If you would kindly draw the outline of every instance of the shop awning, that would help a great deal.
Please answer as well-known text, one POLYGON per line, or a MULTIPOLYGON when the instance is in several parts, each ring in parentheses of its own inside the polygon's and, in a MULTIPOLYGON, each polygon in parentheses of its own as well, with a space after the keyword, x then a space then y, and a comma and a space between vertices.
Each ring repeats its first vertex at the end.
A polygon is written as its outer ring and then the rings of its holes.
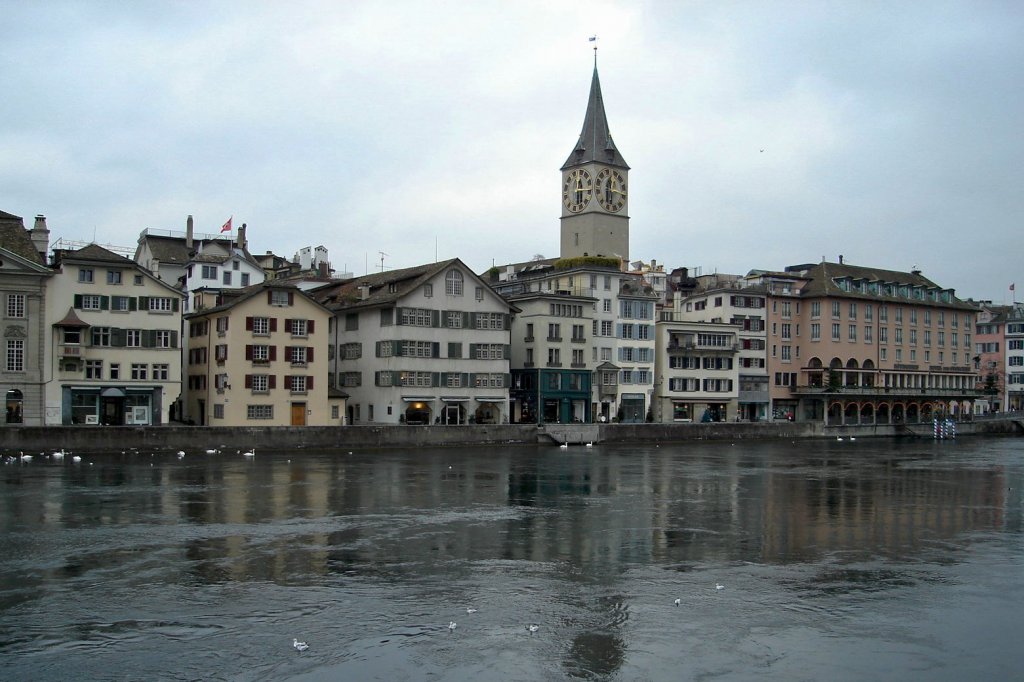
POLYGON ((444 402, 465 402, 470 400, 470 396, 441 396, 441 400, 444 402))
POLYGON ((428 402, 436 400, 436 396, 415 396, 409 397, 403 396, 402 399, 405 402, 428 402))
POLYGON ((122 389, 115 387, 109 387, 102 390, 100 394, 103 397, 123 398, 126 394, 122 389))
POLYGON ((492 402, 499 403, 508 401, 508 398, 504 396, 476 396, 475 399, 479 402, 492 402))

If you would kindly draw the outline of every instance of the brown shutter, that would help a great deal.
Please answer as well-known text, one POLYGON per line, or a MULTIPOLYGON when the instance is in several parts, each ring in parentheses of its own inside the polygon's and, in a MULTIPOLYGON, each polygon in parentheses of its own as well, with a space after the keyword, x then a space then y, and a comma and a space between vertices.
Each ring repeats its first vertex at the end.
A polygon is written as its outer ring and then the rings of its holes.
POLYGON ((291 390, 292 386, 292 375, 285 375, 284 380, 284 390, 291 390))
POLYGON ((307 390, 311 391, 314 387, 314 377, 309 375, 306 379, 307 390))
POLYGON ((268 388, 271 389, 275 389, 276 387, 276 375, 269 375, 268 378, 268 388))
POLYGON ((272 345, 270 346, 269 347, 269 360, 272 361, 276 361, 276 346, 272 345))
POLYGON ((252 388, 252 375, 250 374, 246 374, 245 376, 244 385, 245 383, 245 388, 250 389, 252 388))
POLYGON ((267 291, 267 303, 270 304, 273 302, 272 292, 269 288, 267 291))
POLYGON ((249 344, 245 346, 245 359, 248 361, 252 361, 253 357, 253 345, 249 344))
POLYGON ((277 318, 276 318, 271 317, 269 321, 269 326, 270 332, 276 332, 277 330, 277 318))
POLYGON ((290 334, 292 331, 292 319, 286 318, 284 321, 284 332, 290 334))
POLYGON ((307 362, 312 363, 314 359, 314 348, 310 347, 309 347, 306 352, 307 352, 307 362))
POLYGON ((314 332, 314 320, 308 320, 307 325, 307 333, 311 336, 314 332))
POLYGON ((253 317, 247 315, 246 320, 246 331, 252 331, 253 327, 253 317))
POLYGON ((294 301, 294 292, 290 291, 288 293, 288 304, 289 306, 293 305, 294 301))

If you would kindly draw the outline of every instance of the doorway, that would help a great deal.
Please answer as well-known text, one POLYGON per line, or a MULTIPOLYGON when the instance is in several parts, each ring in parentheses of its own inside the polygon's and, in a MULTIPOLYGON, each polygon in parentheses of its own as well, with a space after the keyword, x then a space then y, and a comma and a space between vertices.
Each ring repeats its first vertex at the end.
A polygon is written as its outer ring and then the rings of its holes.
POLYGON ((302 403, 291 403, 291 426, 306 426, 306 403, 302 403))

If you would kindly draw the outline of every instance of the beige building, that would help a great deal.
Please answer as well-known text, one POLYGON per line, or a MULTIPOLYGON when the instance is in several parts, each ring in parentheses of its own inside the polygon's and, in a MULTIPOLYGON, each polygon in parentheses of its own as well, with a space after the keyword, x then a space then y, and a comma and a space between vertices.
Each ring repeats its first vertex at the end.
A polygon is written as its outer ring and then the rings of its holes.
POLYGON ((328 342, 330 311, 292 285, 270 281, 244 289, 221 289, 199 290, 193 296, 194 311, 186 316, 190 344, 185 366, 187 413, 195 424, 220 426, 337 425, 343 424, 344 396, 328 391, 328 342))
POLYGON ((180 341, 182 293, 134 262, 95 244, 77 250, 55 252, 55 273, 46 291, 46 314, 48 319, 45 424, 163 424, 170 419, 171 406, 181 392, 181 348, 180 341))
POLYGON ((740 378, 738 358, 742 325, 717 322, 686 321, 664 314, 657 324, 657 349, 655 397, 653 403, 654 421, 662 423, 731 421, 737 418, 740 378))
POLYGON ((981 392, 977 390, 978 374, 973 361, 976 308, 956 297, 952 289, 942 288, 917 271, 899 272, 846 264, 841 262, 791 266, 781 273, 764 273, 759 276, 768 293, 768 364, 773 415, 778 419, 792 415, 797 421, 823 420, 828 424, 880 424, 929 421, 935 416, 969 414, 981 392))

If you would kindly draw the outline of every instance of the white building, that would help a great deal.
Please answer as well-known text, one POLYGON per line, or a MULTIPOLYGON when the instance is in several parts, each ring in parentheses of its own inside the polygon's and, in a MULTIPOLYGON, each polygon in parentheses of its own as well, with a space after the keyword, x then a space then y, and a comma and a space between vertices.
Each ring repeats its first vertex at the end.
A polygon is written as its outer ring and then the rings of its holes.
POLYGON ((310 295, 335 312, 330 336, 328 385, 347 392, 347 423, 354 425, 373 423, 433 424, 500 423, 508 421, 510 306, 457 258, 447 261, 364 276, 314 289, 310 295))
POLYGON ((714 322, 678 321, 665 319, 657 323, 658 350, 656 394, 654 404, 654 420, 663 423, 703 421, 730 421, 735 419, 739 392, 739 367, 736 361, 739 350, 740 325, 714 322))

